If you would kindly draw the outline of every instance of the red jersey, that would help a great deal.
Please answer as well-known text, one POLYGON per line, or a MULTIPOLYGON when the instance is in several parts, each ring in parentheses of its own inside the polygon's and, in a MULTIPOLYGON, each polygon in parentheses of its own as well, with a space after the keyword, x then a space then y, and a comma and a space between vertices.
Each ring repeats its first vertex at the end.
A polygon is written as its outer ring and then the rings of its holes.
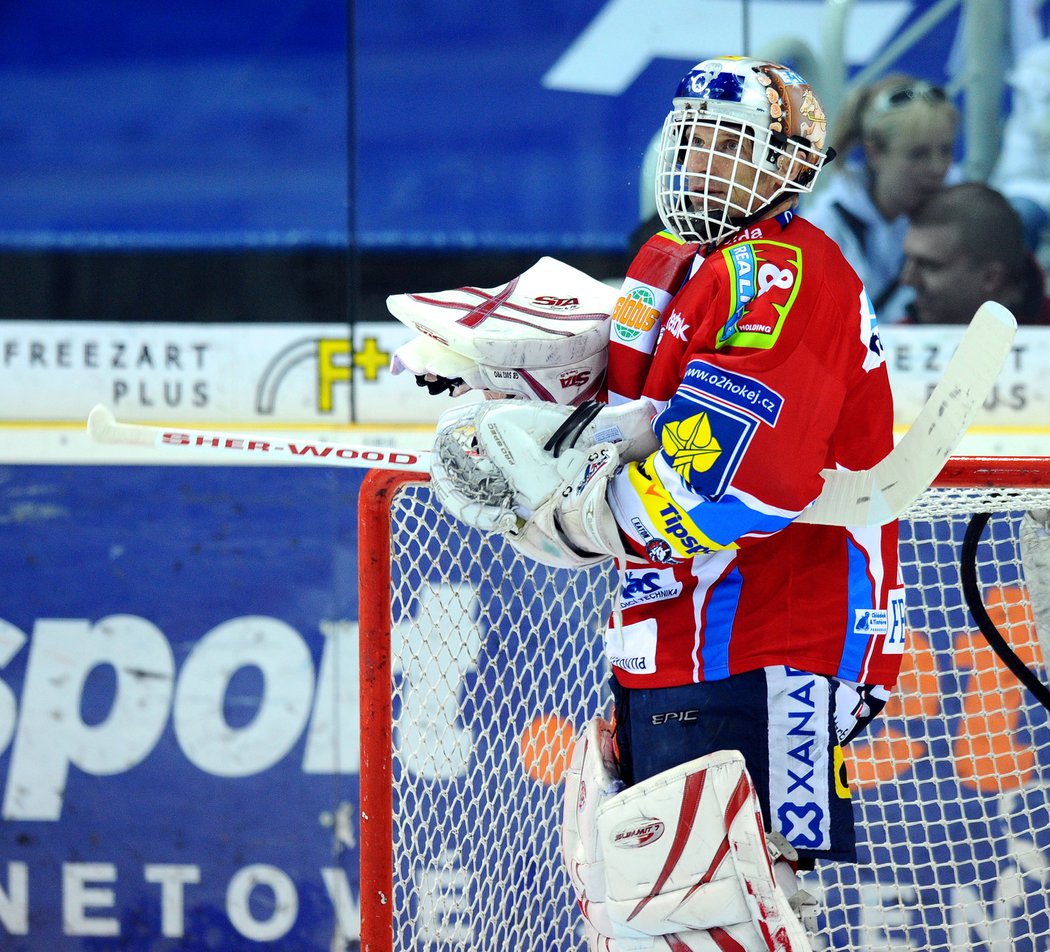
MULTIPOLYGON (((897 558, 897 526, 845 528, 792 523, 822 490, 822 468, 868 469, 892 449, 892 399, 875 317, 862 283, 832 240, 806 221, 787 213, 746 229, 693 264, 693 273, 660 311, 659 336, 640 390, 659 410, 653 425, 663 447, 646 460, 625 466, 610 484, 609 500, 621 528, 645 563, 623 569, 619 608, 608 628, 606 649, 618 680, 628 687, 660 687, 721 678, 766 666, 781 665, 858 682, 893 685, 905 648, 904 603, 897 558)), ((618 360, 636 367, 639 359, 636 309, 618 307, 613 316, 609 381, 615 381, 618 360)), ((624 299, 645 300, 643 273, 625 281, 624 299)), ((611 401, 639 395, 612 391, 611 401)), ((664 233, 653 242, 674 241, 664 233)))

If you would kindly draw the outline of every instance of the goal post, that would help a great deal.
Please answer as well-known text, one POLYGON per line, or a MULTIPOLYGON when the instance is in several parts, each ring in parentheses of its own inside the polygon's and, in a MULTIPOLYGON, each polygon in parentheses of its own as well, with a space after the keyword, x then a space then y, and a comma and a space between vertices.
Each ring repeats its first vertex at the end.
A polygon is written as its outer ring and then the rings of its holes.
MULTIPOLYGON (((572 737, 611 704, 601 642, 615 576, 610 562, 583 572, 553 569, 524 560, 498 537, 481 535, 444 514, 432 499, 426 475, 372 471, 363 482, 360 503, 361 778, 361 949, 370 952, 482 952, 502 948, 533 952, 578 952, 577 916, 558 853, 562 777, 572 737)), ((858 864, 823 864, 804 878, 823 906, 814 948, 950 952, 1047 948, 1050 940, 1050 730, 1047 711, 1025 690, 979 632, 963 600, 959 560, 966 528, 975 513, 993 513, 976 551, 976 572, 989 614, 1015 654, 1045 683, 1047 679, 1020 563, 1016 523, 1027 508, 1050 508, 1050 457, 955 457, 901 520, 901 559, 907 589, 910 644, 897 690, 882 717, 846 751, 858 826, 858 864)))

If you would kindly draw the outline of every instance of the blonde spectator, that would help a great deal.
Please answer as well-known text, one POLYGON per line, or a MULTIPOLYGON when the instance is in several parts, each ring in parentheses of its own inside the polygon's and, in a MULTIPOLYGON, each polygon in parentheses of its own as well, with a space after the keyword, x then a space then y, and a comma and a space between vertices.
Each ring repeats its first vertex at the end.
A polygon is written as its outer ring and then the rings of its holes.
POLYGON ((858 89, 848 98, 837 122, 832 125, 832 144, 843 160, 824 189, 809 200, 800 213, 834 239, 863 281, 882 324, 903 321, 911 291, 898 282, 903 260, 903 242, 910 217, 947 182, 961 180, 961 174, 952 164, 960 120, 959 112, 941 87, 901 74, 893 74, 870 86, 858 89))

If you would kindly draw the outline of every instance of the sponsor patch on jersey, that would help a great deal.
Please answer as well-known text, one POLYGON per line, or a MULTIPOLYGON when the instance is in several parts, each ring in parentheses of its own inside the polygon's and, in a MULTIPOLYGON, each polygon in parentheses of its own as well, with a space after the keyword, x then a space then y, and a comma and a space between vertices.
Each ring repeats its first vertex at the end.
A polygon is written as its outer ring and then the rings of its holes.
POLYGON ((679 558, 691 558, 725 548, 709 539, 696 525, 687 512, 677 505, 658 479, 646 480, 639 478, 632 468, 628 477, 639 496, 650 522, 679 558))
POLYGON ((716 339, 716 350, 727 347, 772 348, 778 340, 785 320, 797 295, 802 273, 801 251, 798 247, 779 242, 763 241, 732 246, 722 252, 730 275, 730 312, 716 339), (761 248, 766 245, 786 249, 789 253, 778 263, 762 259, 761 248), (758 314, 752 314, 751 304, 760 297, 764 299, 758 314))
MULTIPOLYGON (((654 536, 645 523, 640 517, 635 516, 630 519, 631 526, 644 548, 647 559, 653 563, 664 565, 678 561, 673 550, 668 542, 661 537, 654 536)), ((635 468, 643 484, 651 479, 640 462, 635 468)))
POLYGON ((730 484, 759 425, 754 417, 733 407, 717 404, 695 394, 688 401, 673 401, 658 417, 656 422, 665 459, 690 488, 712 498, 718 499, 730 484))
POLYGON ((720 444, 713 434, 710 413, 700 412, 681 420, 666 420, 661 430, 661 443, 675 470, 688 483, 693 482, 695 475, 707 472, 715 466, 722 452, 720 444))
POLYGON ((679 393, 691 398, 699 394, 743 410, 770 426, 775 427, 782 409, 784 400, 778 392, 751 376, 727 370, 700 359, 689 361, 679 393))
POLYGON ((867 609, 855 609, 854 633, 871 636, 888 634, 888 614, 887 610, 867 609))
POLYGON ((656 622, 652 619, 645 619, 638 622, 621 626, 611 625, 607 627, 605 634, 605 653, 610 664, 631 674, 648 675, 656 673, 656 622))
POLYGON ((667 569, 631 569, 623 573, 620 596, 620 609, 625 610, 635 606, 677 597, 682 592, 682 583, 674 577, 673 571, 667 569))
POLYGON ((618 299, 611 316, 613 333, 623 342, 631 342, 653 331, 658 325, 660 314, 656 290, 642 283, 632 288, 618 299))
POLYGON ((673 548, 667 541, 661 538, 652 538, 645 545, 645 554, 647 559, 651 562, 658 564, 668 564, 678 561, 673 548))
POLYGON ((888 599, 888 621, 886 635, 883 644, 883 654, 903 654, 907 643, 907 622, 906 613, 905 590, 901 588, 890 591, 888 599))

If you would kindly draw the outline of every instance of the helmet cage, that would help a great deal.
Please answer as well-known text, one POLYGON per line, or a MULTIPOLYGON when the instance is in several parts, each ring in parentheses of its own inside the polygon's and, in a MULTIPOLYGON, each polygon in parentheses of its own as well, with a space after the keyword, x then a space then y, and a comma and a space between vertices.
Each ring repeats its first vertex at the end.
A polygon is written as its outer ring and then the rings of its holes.
POLYGON ((804 137, 789 137, 744 120, 740 110, 723 103, 677 100, 665 121, 657 156, 656 207, 664 226, 688 242, 719 243, 791 195, 809 192, 825 157, 804 137), (727 139, 736 143, 736 149, 725 149, 727 139))

